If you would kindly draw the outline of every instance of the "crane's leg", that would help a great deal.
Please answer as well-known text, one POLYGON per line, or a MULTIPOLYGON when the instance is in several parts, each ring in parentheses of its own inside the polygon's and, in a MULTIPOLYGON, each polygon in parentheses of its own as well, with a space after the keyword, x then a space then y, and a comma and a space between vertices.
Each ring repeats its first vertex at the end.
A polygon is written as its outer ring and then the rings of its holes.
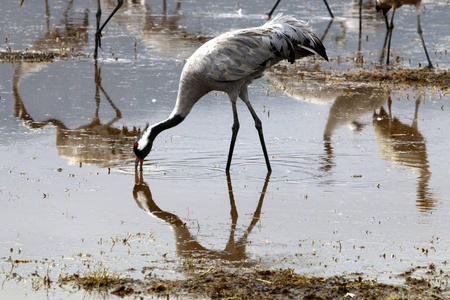
POLYGON ((273 13, 280 2, 282 0, 277 0, 277 1, 271 10, 267 15, 268 19, 270 20, 272 16, 273 13))
POLYGON ((98 0, 98 9, 96 17, 97 17, 97 30, 95 36, 95 47, 94 58, 97 58, 98 50, 99 46, 101 49, 101 39, 102 35, 101 33, 104 28, 113 16, 120 8, 123 4, 123 0, 117 0, 117 5, 115 8, 100 28, 98 28, 100 23, 101 11, 100 0, 98 0))
MULTIPOLYGON (((281 0, 277 0, 277 1, 271 10, 267 15, 267 16, 269 20, 271 19, 272 15, 277 7, 281 0)), ((328 4, 327 0, 323 0, 329 13, 331 18, 334 18, 334 16, 328 4)))
POLYGON ((258 132, 261 144, 265 159, 268 171, 268 173, 272 171, 269 159, 267 152, 263 134, 262 125, 262 123, 251 105, 248 98, 248 93, 247 86, 245 86, 241 88, 241 89, 239 96, 245 103, 247 106, 255 122, 255 126, 258 132))
POLYGON ((385 19, 386 30, 389 31, 389 24, 388 17, 388 13, 386 13, 385 17, 384 15, 385 19))
POLYGON ((417 6, 416 4, 416 11, 417 17, 418 27, 417 31, 421 39, 423 46, 428 62, 428 66, 429 68, 433 68, 433 66, 429 57, 428 52, 426 48, 422 33, 420 18, 420 1, 417 6))
POLYGON ((331 18, 334 18, 334 16, 328 4, 327 0, 323 0, 329 13, 331 18))
POLYGON ((236 104, 237 100, 237 95, 233 95, 233 96, 230 95, 229 97, 231 101, 232 105, 233 113, 232 137, 230 145, 227 163, 226 168, 227 173, 230 169, 231 162, 235 144, 237 135, 240 127, 238 117, 236 104))
POLYGON ((389 26, 389 35, 388 44, 387 55, 386 64, 389 65, 390 49, 392 34, 394 27, 394 17, 396 9, 396 7, 393 7, 391 19, 389 26))
MULTIPOLYGON (((101 13, 102 15, 101 5, 100 0, 97 1, 98 5, 98 10, 96 14, 96 31, 97 33, 100 27, 101 13)), ((100 39, 95 38, 95 43, 94 58, 96 59, 98 55, 98 49, 100 46, 99 44, 101 43, 100 39)))

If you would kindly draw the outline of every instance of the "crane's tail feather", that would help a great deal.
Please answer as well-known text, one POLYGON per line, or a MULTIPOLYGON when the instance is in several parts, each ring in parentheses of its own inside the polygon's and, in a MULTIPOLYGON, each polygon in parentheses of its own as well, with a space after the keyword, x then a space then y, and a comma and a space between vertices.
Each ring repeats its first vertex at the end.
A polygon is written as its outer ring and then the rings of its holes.
POLYGON ((286 58, 289 62, 294 63, 295 59, 301 58, 307 56, 318 54, 328 61, 328 57, 324 46, 320 40, 312 31, 308 26, 308 23, 303 21, 298 20, 291 16, 285 16, 280 14, 263 25, 262 27, 274 31, 275 35, 271 35, 271 44, 277 55, 281 54, 282 58, 286 58))

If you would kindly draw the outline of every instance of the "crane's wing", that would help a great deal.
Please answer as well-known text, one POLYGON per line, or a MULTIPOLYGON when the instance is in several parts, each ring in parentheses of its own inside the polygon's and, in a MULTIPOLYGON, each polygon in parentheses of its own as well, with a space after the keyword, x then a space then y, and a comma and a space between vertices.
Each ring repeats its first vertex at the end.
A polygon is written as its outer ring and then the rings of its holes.
POLYGON ((246 78, 250 80, 259 76, 269 67, 284 59, 292 63, 298 58, 308 56, 318 53, 328 61, 324 46, 314 33, 307 27, 305 22, 299 21, 291 17, 286 17, 279 15, 278 16, 260 27, 245 29, 223 34, 211 40, 198 49, 189 60, 188 64, 202 74, 213 80, 220 81, 234 81, 246 78))

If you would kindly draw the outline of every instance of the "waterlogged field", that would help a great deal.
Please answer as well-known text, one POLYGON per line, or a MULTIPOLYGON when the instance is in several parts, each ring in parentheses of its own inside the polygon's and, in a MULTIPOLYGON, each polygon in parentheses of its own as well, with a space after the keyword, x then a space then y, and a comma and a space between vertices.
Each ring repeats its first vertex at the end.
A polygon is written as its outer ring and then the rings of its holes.
MULTIPOLYGON (((330 63, 316 57, 278 66, 250 85, 249 98, 262 121, 273 172, 268 174, 253 121, 244 103, 237 103, 241 125, 229 175, 225 170, 233 120, 230 102, 225 94, 212 92, 199 101, 183 123, 159 135, 141 173, 134 171, 133 139, 147 126, 165 119, 174 107, 179 79, 185 60, 204 42, 227 30, 262 25, 273 1, 216 1, 207 4, 196 1, 152 1, 125 4, 105 29, 98 61, 93 60, 96 1, 50 1, 46 3, 26 0, 21 8, 16 2, 1 3, 0 126, 0 295, 2 299, 103 298, 152 296, 207 297, 341 297, 449 297, 450 211, 448 114, 450 97, 449 93, 448 18, 450 7, 445 1, 422 2, 421 14, 422 28, 434 70, 424 69, 428 64, 416 28, 415 10, 411 5, 397 9, 392 42, 391 68, 386 67, 383 49, 387 30, 382 16, 375 11, 373 0, 363 2, 360 30, 358 1, 328 2, 336 18, 331 19, 322 1, 282 1, 277 10, 308 21, 325 45, 330 63)), ((102 1, 103 17, 113 9, 117 1, 102 1)))

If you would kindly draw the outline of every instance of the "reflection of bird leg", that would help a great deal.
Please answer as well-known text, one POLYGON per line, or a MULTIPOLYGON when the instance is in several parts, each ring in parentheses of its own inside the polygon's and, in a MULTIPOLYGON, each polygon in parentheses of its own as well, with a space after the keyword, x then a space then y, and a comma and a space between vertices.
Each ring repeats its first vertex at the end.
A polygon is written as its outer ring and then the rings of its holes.
POLYGON ((258 203, 257 207, 254 212, 252 220, 246 231, 247 236, 251 232, 253 228, 260 219, 261 211, 264 199, 267 189, 271 174, 269 171, 266 176, 265 180, 261 193, 258 203))
POLYGON ((141 167, 138 171, 138 164, 136 164, 135 169, 135 184, 138 185, 144 183, 143 178, 143 170, 141 167))
POLYGON ((426 145, 426 141, 419 131, 418 126, 418 111, 421 100, 420 96, 416 101, 415 106, 414 119, 411 125, 403 124, 398 118, 393 117, 391 109, 392 102, 390 98, 388 100, 388 112, 381 106, 378 114, 375 111, 373 117, 375 134, 380 150, 384 155, 386 160, 405 166, 418 172, 416 192, 417 194, 416 205, 419 211, 425 211, 432 210, 436 201, 428 185, 431 177, 427 156, 426 145))
POLYGON ((324 156, 322 165, 320 169, 325 172, 329 172, 335 165, 334 160, 334 156, 333 147, 331 143, 331 136, 324 136, 324 146, 325 156, 324 156))
POLYGON ((334 21, 334 18, 330 19, 330 20, 323 34, 320 39, 323 43, 323 41, 325 38, 331 26, 334 21))
POLYGON ((123 3, 123 0, 117 0, 117 5, 110 15, 108 17, 101 27, 100 26, 100 21, 102 12, 101 9, 101 5, 100 0, 98 0, 98 10, 96 16, 97 23, 96 24, 96 28, 97 30, 95 34, 95 48, 94 57, 96 60, 98 53, 98 48, 101 48, 101 39, 102 35, 101 33, 104 28, 116 12, 119 10, 123 3))
POLYGON ((230 173, 226 171, 227 179, 227 183, 231 210, 230 211, 230 215, 232 220, 231 222, 230 235, 225 250, 229 252, 234 252, 236 247, 235 246, 235 234, 237 223, 238 218, 238 214, 235 202, 230 173))
POLYGON ((235 234, 237 225, 238 215, 235 203, 230 176, 227 173, 227 185, 231 209, 230 213, 232 221, 231 224, 230 235, 225 249, 221 251, 208 249, 204 247, 196 241, 195 237, 191 234, 187 226, 177 215, 161 210, 154 201, 148 185, 143 180, 142 170, 138 171, 136 167, 135 174, 135 185, 133 189, 133 197, 140 208, 158 218, 170 225, 173 230, 178 254, 183 257, 188 256, 224 259, 231 261, 237 261, 246 259, 245 249, 248 241, 248 236, 254 227, 260 219, 263 202, 270 177, 270 173, 267 174, 257 207, 256 208, 252 220, 241 238, 235 243, 235 234))
MULTIPOLYGON (((253 215, 252 220, 243 235, 237 242, 232 244, 236 252, 239 253, 245 254, 245 249, 247 244, 247 240, 249 235, 257 223, 260 219, 262 207, 264 199, 267 189, 270 178, 271 173, 269 171, 266 176, 265 180, 257 206, 253 215)), ((227 178, 229 189, 230 203, 233 203, 234 207, 232 206, 231 214, 233 219, 233 214, 235 214, 235 219, 236 221, 232 222, 233 226, 232 227, 233 237, 237 221, 237 211, 234 202, 234 197, 232 191, 231 180, 228 172, 227 174, 227 178)), ((229 243, 226 249, 227 249, 232 245, 229 243)), ((231 239, 231 233, 230 236, 231 239)))
MULTIPOLYGON (((121 119, 122 115, 121 112, 113 102, 110 97, 105 90, 102 85, 101 70, 102 69, 98 67, 96 60, 95 65, 95 73, 96 93, 96 97, 95 95, 96 100, 96 102, 98 98, 98 103, 99 105, 100 101, 99 89, 102 92, 108 102, 115 111, 116 113, 116 117, 112 120, 104 125, 109 126, 116 122, 117 120, 121 119)), ((97 109, 98 111, 98 106, 97 104, 97 109)))
POLYGON ((33 129, 40 129, 44 127, 49 124, 52 124, 57 127, 63 129, 68 129, 61 121, 54 119, 50 119, 43 121, 39 122, 34 120, 27 111, 24 104, 19 92, 19 85, 20 81, 24 75, 23 72, 23 63, 19 63, 19 64, 15 70, 12 80, 12 89, 15 102, 13 111, 13 115, 21 120, 26 127, 33 129))

